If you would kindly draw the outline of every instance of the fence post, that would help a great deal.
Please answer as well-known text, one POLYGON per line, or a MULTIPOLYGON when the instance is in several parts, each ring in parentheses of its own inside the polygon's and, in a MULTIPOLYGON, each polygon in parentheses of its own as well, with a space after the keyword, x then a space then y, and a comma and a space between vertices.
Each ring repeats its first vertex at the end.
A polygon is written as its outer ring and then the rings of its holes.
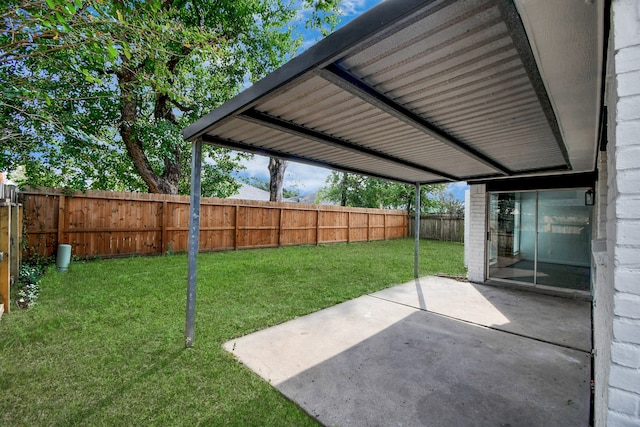
POLYGON ((367 241, 370 241, 370 214, 371 213, 367 212, 366 217, 366 231, 367 241))
POLYGON ((316 213, 316 244, 317 246, 320 242, 320 238, 319 240, 320 234, 319 236, 320 226, 320 210, 317 210, 316 213))
POLYGON ((387 213, 383 214, 383 238, 386 242, 387 239, 387 213))
POLYGON ((55 247, 62 243, 63 237, 65 218, 66 213, 65 206, 65 195, 62 194, 58 196, 58 222, 57 239, 55 247))
POLYGON ((0 287, 1 301, 4 305, 4 309, 8 314, 10 311, 10 305, 9 301, 10 295, 10 261, 11 255, 10 244, 11 222, 11 205, 9 200, 2 200, 0 203, 0 253, 2 253, 2 258, 0 261, 0 287))
POLYGON ((167 230, 166 219, 168 218, 167 209, 167 200, 163 200, 161 207, 161 237, 160 254, 164 254, 168 251, 167 230))
POLYGON ((18 280, 21 262, 21 257, 22 253, 21 249, 22 235, 22 204, 14 204, 11 210, 11 228, 10 235, 11 253, 10 270, 14 283, 18 280))
POLYGON ((239 205, 235 205, 235 221, 234 246, 234 250, 238 249, 239 229, 239 211, 240 207, 239 205))
POLYGON ((282 234, 283 214, 283 210, 281 207, 279 210, 279 215, 278 234, 278 247, 282 246, 281 245, 282 234))

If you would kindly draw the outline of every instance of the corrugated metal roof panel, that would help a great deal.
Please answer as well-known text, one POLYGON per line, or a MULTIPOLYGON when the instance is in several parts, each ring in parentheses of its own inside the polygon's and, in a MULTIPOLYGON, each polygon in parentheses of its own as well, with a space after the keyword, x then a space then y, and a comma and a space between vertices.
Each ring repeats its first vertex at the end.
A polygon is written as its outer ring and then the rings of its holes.
POLYGON ((511 176, 535 170, 570 168, 568 153, 525 32, 512 2, 503 0, 439 0, 426 2, 414 0, 388 0, 352 24, 340 30, 186 130, 186 137, 209 134, 209 142, 284 156, 409 182, 430 182, 486 176, 511 176))
MULTIPOLYGON (((250 151, 257 152, 264 150, 272 150, 284 155, 292 155, 313 158, 322 158, 318 163, 337 164, 347 161, 349 168, 366 169, 374 165, 386 178, 394 178, 395 174, 387 175, 394 168, 398 168, 395 163, 370 157, 361 153, 345 151, 341 149, 327 145, 310 144, 308 140, 275 130, 269 129, 254 123, 238 120, 232 121, 217 129, 215 137, 220 139, 222 145, 222 141, 234 142, 246 146, 250 151)), ((432 174, 406 167, 397 178, 402 181, 418 182, 423 180, 434 181, 442 181, 441 177, 432 174)))

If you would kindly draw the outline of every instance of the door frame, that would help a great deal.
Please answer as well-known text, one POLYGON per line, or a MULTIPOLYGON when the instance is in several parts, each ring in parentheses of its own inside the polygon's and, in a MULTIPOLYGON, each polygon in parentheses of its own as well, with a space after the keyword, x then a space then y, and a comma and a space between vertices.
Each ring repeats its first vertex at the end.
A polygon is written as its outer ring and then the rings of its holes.
MULTIPOLYGON (((486 281, 505 284, 526 289, 532 289, 539 290, 546 293, 561 294, 568 294, 588 298, 592 298, 592 290, 587 291, 537 284, 538 262, 538 236, 539 192, 587 190, 594 187, 582 186, 577 187, 528 189, 519 190, 515 189, 493 191, 487 190, 485 196, 485 253, 484 261, 486 281), (487 237, 490 236, 491 215, 490 210, 491 206, 490 199, 492 194, 499 194, 501 193, 535 193, 535 205, 534 258, 533 283, 525 282, 511 279, 492 277, 490 273, 491 266, 490 262, 492 241, 487 237)), ((595 230, 595 223, 592 210, 590 225, 592 238, 595 230)), ((593 264, 593 260, 591 258, 588 263, 593 264)), ((591 285, 594 277, 590 277, 591 285)))

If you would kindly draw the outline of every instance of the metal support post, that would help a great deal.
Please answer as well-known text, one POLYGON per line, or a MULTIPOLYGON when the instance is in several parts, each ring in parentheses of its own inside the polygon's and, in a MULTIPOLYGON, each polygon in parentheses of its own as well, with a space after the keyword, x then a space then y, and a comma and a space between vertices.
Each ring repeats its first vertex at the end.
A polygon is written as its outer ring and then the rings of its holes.
POLYGON ((421 216, 420 199, 421 185, 418 183, 416 183, 416 196, 415 200, 414 229, 414 278, 419 279, 419 249, 420 227, 420 214, 421 216))
POLYGON ((196 293, 197 259, 199 248, 200 216, 201 182, 202 142, 200 138, 192 142, 192 172, 191 177, 190 210, 189 242, 188 251, 188 274, 187 291, 186 314, 185 343, 186 348, 192 347, 194 340, 195 310, 196 293))

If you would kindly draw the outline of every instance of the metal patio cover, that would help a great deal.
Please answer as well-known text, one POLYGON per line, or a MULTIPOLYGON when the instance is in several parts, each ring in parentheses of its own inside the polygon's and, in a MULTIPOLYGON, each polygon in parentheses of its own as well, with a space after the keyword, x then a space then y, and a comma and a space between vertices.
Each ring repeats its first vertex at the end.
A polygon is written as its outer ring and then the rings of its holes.
MULTIPOLYGON (((184 138, 192 140, 198 137, 205 143, 408 183, 419 184, 577 170, 570 155, 518 10, 511 0, 421 1, 387 0, 317 44, 184 130, 184 138)), ((595 143, 588 140, 587 163, 592 171, 595 166, 588 158, 595 155, 595 143)))
MULTIPOLYGON (((603 41, 603 0, 387 0, 325 39, 184 130, 182 135, 193 142, 185 346, 192 347, 194 338, 197 259, 199 240, 201 145, 205 143, 413 184, 505 178, 523 175, 594 170, 599 122, 603 41)), ((418 278, 418 237, 415 233, 414 274, 418 278)))

